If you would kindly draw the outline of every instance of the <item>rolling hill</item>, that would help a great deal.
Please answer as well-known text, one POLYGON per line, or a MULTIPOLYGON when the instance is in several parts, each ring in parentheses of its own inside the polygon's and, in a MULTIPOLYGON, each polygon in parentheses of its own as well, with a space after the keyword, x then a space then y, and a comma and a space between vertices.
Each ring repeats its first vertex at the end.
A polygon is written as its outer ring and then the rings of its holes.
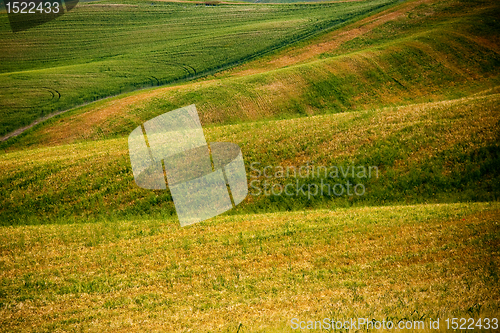
MULTIPOLYGON (((446 318, 498 319, 500 290, 500 90, 499 3, 492 0, 460 0, 366 1, 308 4, 225 4, 218 6, 124 0, 83 5, 78 15, 110 15, 104 8, 116 5, 116 15, 130 20, 132 31, 115 22, 98 29, 83 21, 78 37, 85 41, 84 32, 99 30, 127 43, 110 45, 109 51, 130 45, 129 37, 140 32, 139 48, 94 60, 107 48, 86 51, 71 43, 75 58, 60 67, 43 68, 43 61, 17 63, 13 57, 1 66, 20 66, 20 72, 0 74, 0 80, 46 80, 52 72, 64 87, 63 77, 71 77, 64 104, 47 104, 47 108, 18 109, 21 90, 5 92, 18 127, 49 111, 70 109, 1 144, 0 161, 0 331, 46 332, 63 331, 295 332, 291 320, 315 321, 361 319, 426 325, 439 318, 441 330, 448 330, 446 318), (181 229, 169 190, 144 190, 135 185, 128 154, 127 136, 137 125, 162 113, 193 103, 197 105, 207 142, 232 142, 240 145, 247 170, 249 194, 235 209, 209 220, 181 229), (161 82, 164 86, 132 91, 83 105, 79 103, 148 85, 144 75, 155 75, 156 71, 135 66, 154 54, 161 60, 176 56, 191 63, 196 73, 180 69, 161 82), (173 33, 171 39, 159 37, 166 27, 161 18, 171 12, 175 22, 203 22, 189 31, 173 33), (213 60, 181 54, 194 45, 196 50, 211 49, 213 60), (212 50, 225 41, 237 46, 212 50), (130 18, 132 5, 140 14, 137 19, 130 18), (101 82, 110 89, 98 96, 101 82), (99 65, 113 70, 95 74, 99 65), (221 32, 212 20, 220 17, 221 32), (123 71, 129 76, 112 78, 123 71), (281 23, 280 34, 272 34, 281 23), (197 10, 200 16, 187 17, 197 10)), ((168 69, 159 60, 156 72, 168 69)))
POLYGON ((6 15, 0 16, 0 114, 0 135, 6 134, 43 116, 106 97, 142 88, 161 85, 182 80, 188 80, 230 67, 322 32, 336 28, 393 4, 396 0, 372 0, 342 4, 281 5, 223 4, 209 7, 202 3, 177 3, 158 1, 141 1, 123 2, 107 1, 82 3, 70 13, 42 26, 22 32, 13 33, 10 29, 6 15))
MULTIPOLYGON (((445 2, 414 1, 402 4, 308 42, 196 82, 141 91, 84 106, 52 119, 14 140, 0 158, 2 165, 2 224, 21 223, 83 217, 129 216, 154 213, 175 214, 170 194, 139 189, 134 185, 127 153, 127 137, 131 130, 144 121, 172 109, 191 103, 197 104, 208 141, 231 141, 241 145, 249 175, 251 164, 299 167, 308 163, 320 166, 376 166, 380 172, 380 177, 362 180, 369 196, 320 196, 308 198, 284 195, 250 196, 234 213, 276 211, 351 205, 499 200, 499 164, 498 65, 499 55, 494 33, 489 40, 483 37, 496 31, 491 25, 496 7, 489 2, 478 2, 476 7, 459 8, 455 1, 445 2)), ((286 185, 294 179, 270 179, 270 186, 286 185)), ((316 179, 301 179, 301 184, 322 182, 320 178, 316 179)), ((356 177, 346 175, 340 179, 346 183, 356 177)), ((263 185, 261 177, 253 183, 263 185)))
POLYGON ((197 82, 148 90, 100 102, 74 110, 20 139, 17 145, 21 147, 34 144, 49 145, 124 136, 144 121, 172 109, 193 103, 197 105, 203 126, 308 116, 444 100, 463 97, 497 87, 499 62, 498 24, 495 18, 498 8, 490 2, 478 2, 474 8, 469 3, 453 2, 433 3, 412 0, 303 44, 215 75, 197 82))

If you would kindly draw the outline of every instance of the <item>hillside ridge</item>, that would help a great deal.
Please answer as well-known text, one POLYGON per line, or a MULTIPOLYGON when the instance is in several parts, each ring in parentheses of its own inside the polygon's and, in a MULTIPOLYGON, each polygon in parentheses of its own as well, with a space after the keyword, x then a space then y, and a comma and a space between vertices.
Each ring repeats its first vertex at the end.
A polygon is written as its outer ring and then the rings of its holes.
POLYGON ((124 136, 142 122, 164 112, 190 104, 197 104, 203 126, 309 116, 319 114, 343 112, 452 99, 478 93, 500 85, 499 73, 500 53, 497 48, 490 48, 484 36, 493 33, 492 40, 498 37, 487 20, 499 6, 494 4, 478 2, 475 7, 462 8, 454 1, 437 2, 430 0, 418 0, 400 4, 383 12, 317 38, 300 46, 291 48, 196 82, 147 90, 81 107, 50 121, 18 139, 11 149, 17 149, 31 145, 49 145, 124 136))

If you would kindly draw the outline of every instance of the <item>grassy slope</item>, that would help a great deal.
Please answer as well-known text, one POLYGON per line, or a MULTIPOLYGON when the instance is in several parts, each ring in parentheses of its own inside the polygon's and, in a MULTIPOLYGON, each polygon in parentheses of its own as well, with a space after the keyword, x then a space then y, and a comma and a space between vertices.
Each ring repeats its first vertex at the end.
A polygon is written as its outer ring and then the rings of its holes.
MULTIPOLYGON (((324 116, 293 118, 293 111, 282 107, 276 112, 288 112, 289 119, 220 126, 215 125, 225 122, 221 109, 237 117, 229 120, 236 123, 254 103, 256 119, 271 117, 270 106, 279 104, 270 92, 293 94, 282 101, 294 100, 298 108, 307 108, 307 101, 325 103, 320 112, 347 110, 350 101, 365 101, 366 105, 433 98, 427 95, 414 97, 418 91, 431 91, 442 97, 490 87, 495 80, 497 53, 490 47, 471 49, 471 37, 452 40, 450 36, 458 36, 470 30, 478 35, 490 33, 488 15, 495 11, 489 3, 480 3, 468 10, 456 13, 457 3, 453 1, 437 5, 415 2, 412 10, 398 19, 367 30, 360 40, 350 39, 339 47, 355 52, 344 56, 326 55, 322 52, 303 60, 303 64, 241 78, 236 76, 250 69, 258 70, 275 64, 267 58, 216 78, 182 87, 164 88, 90 105, 43 126, 20 139, 10 152, 0 156, 1 173, 0 178, 0 219, 2 224, 44 223, 59 219, 86 217, 129 216, 140 214, 175 214, 169 191, 148 191, 137 188, 133 181, 128 156, 126 134, 141 121, 180 105, 197 102, 205 125, 214 124, 205 129, 208 141, 232 141, 242 146, 249 176, 251 162, 259 162, 262 168, 267 165, 300 166, 309 161, 318 166, 377 166, 380 172, 380 178, 362 179, 347 177, 327 180, 331 186, 349 181, 364 184, 368 192, 363 196, 317 196, 307 199, 302 194, 291 196, 250 196, 234 212, 276 211, 323 207, 376 204, 499 200, 499 96, 496 87, 472 97, 453 101, 412 105, 404 107, 331 114, 324 116), (444 51, 431 59, 418 52, 412 55, 413 48, 425 34, 428 44, 443 48, 454 44, 456 52, 444 51), (246 95, 260 90, 262 94, 238 110, 246 95), (310 78, 312 83, 297 94, 294 83, 310 78), (371 33, 378 37, 370 43, 382 45, 364 50, 371 33), (477 24, 474 29, 466 23, 481 16, 485 26, 477 24), (42 148, 47 145, 78 141, 89 140, 78 144, 42 148), (387 73, 409 88, 400 90, 387 73), (387 36, 391 30, 395 40, 383 43, 380 39, 387 36), (404 29, 419 32, 401 39, 404 29), (407 56, 408 62, 392 62, 402 54, 407 56), (42 145, 37 149, 26 150, 26 145, 42 145), (317 75, 325 76, 324 81, 312 80, 317 75), (443 33, 457 26, 452 35, 443 33), (450 77, 456 79, 451 87, 450 77), (431 29, 423 34, 424 27, 431 29), (102 137, 119 137, 111 140, 102 137)), ((304 59, 300 54, 310 46, 306 45, 277 55, 274 60, 304 59)), ((273 184, 292 184, 295 179, 270 179, 273 184)), ((304 179, 300 183, 318 183, 320 179, 304 179)), ((260 178, 253 184, 262 189, 264 179, 260 178)), ((395 8, 390 15, 401 9, 395 8)))
POLYGON ((0 66, 0 135, 32 122, 39 116, 138 88, 162 84, 184 78, 193 77, 244 61, 323 30, 332 28, 394 2, 396 0, 374 0, 339 4, 308 5, 236 5, 226 4, 213 7, 189 3, 174 3, 143 1, 106 1, 81 4, 71 12, 45 25, 14 34, 10 30, 6 15, 0 16, 0 52, 2 59, 0 66))
POLYGON ((487 1, 464 2, 448 1, 435 3, 431 1, 415 1, 402 4, 373 18, 366 19, 320 38, 313 44, 305 44, 221 74, 202 82, 147 91, 127 97, 103 102, 76 110, 40 127, 19 140, 13 147, 21 148, 30 145, 49 145, 124 136, 143 121, 162 113, 187 104, 197 103, 203 125, 233 123, 367 109, 383 106, 440 100, 470 95, 499 85, 498 73, 500 58, 498 24, 495 18, 499 11, 498 3, 487 1))
MULTIPOLYGON (((442 2, 438 5, 424 4, 393 22, 368 29, 356 38, 342 38, 364 27, 339 32, 342 42, 333 47, 303 45, 203 82, 176 88, 160 89, 91 105, 59 118, 25 136, 0 157, 0 331, 195 331, 250 332, 289 331, 291 317, 306 320, 365 318, 381 320, 425 320, 448 317, 499 317, 499 227, 500 159, 500 92, 497 86, 498 54, 490 18, 496 10, 491 2, 468 4, 470 11, 456 2, 442 2), (134 186, 127 154, 127 130, 142 120, 193 99, 197 101, 203 114, 207 141, 230 141, 241 145, 246 163, 299 166, 309 161, 317 165, 377 165, 381 176, 364 181, 369 192, 363 197, 318 198, 249 196, 234 212, 187 228, 179 228, 168 191, 145 191, 134 186), (448 101, 381 108, 374 107, 464 96, 468 97, 448 101), (489 203, 417 204, 454 201, 494 201, 489 203), (384 207, 338 207, 352 205, 388 205, 384 207), (293 119, 303 113, 329 113, 293 119), (240 113, 255 104, 253 115, 240 113), (227 107, 231 111, 217 118, 218 111, 227 107), (277 110, 270 108, 277 100, 284 104, 277 110), (98 219, 87 224, 83 215, 98 219), (408 28, 409 38, 397 36, 408 28), (239 78, 250 71, 261 74, 239 78), (399 89, 393 78, 407 86, 399 89), (406 66, 401 57, 414 61, 406 66), (233 92, 242 91, 232 102, 233 92), (325 105, 311 105, 318 100, 325 105), (286 119, 261 121, 278 117, 286 119)), ((291 179, 273 179, 274 183, 286 183, 291 179)))
POLYGON ((123 220, 102 223, 12 227, 2 227, 0 234, 0 332, 108 331, 120 332, 153 331, 236 332, 241 323, 240 332, 292 331, 289 325, 292 318, 304 320, 321 320, 326 317, 341 320, 360 317, 379 320, 425 320, 441 318, 441 329, 446 326, 443 319, 453 317, 498 317, 500 289, 498 270, 500 207, 498 203, 475 203, 361 208, 221 217, 192 227, 180 228, 174 220, 123 220))
MULTIPOLYGON (((208 142, 235 142, 242 148, 249 178, 257 174, 250 169, 251 162, 260 162, 259 170, 267 165, 300 166, 309 161, 318 166, 354 165, 375 166, 379 168, 379 178, 364 179, 349 177, 328 180, 332 185, 348 181, 365 184, 368 193, 363 196, 316 196, 308 200, 304 195, 250 196, 233 212, 263 212, 309 208, 346 206, 354 204, 380 204, 432 202, 477 201, 498 200, 500 179, 498 166, 500 162, 499 134, 500 130, 500 93, 445 102, 421 104, 411 106, 328 115, 305 118, 211 127, 204 130, 208 142)), ((127 137, 12 152, 0 156, 0 164, 3 171, 0 177, 0 216, 3 224, 45 223, 83 216, 102 217, 159 213, 166 215, 175 214, 169 191, 151 191, 138 188, 134 183, 128 156, 127 137)), ((269 182, 285 184, 296 183, 294 179, 273 179, 269 182)), ((303 183, 316 183, 321 180, 308 178, 299 180, 303 183)))

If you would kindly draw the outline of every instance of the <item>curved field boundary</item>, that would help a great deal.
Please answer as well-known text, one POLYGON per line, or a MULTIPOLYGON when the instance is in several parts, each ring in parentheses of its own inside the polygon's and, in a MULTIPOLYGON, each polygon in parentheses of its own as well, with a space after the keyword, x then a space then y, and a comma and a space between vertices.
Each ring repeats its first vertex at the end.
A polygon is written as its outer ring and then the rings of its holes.
POLYGON ((342 44, 361 36, 386 23, 400 18, 413 9, 422 4, 432 2, 432 0, 419 0, 409 2, 399 5, 395 8, 391 8, 368 17, 354 23, 353 24, 328 33, 318 41, 317 41, 299 49, 288 50, 271 59, 259 60, 250 64, 243 65, 250 68, 248 69, 243 68, 230 74, 233 76, 243 76, 261 73, 268 71, 308 62, 314 60, 323 53, 334 51, 342 44))
MULTIPOLYGON (((147 79, 153 84, 164 85, 177 84, 212 75, 218 72, 232 68, 273 53, 295 44, 345 26, 349 24, 354 20, 360 20, 377 14, 385 8, 392 7, 398 4, 394 3, 383 4, 365 11, 357 13, 354 17, 350 16, 344 19, 336 19, 325 21, 318 25, 312 30, 292 36, 285 41, 278 43, 267 48, 240 59, 207 69, 201 72, 197 72, 196 69, 185 64, 174 63, 172 64, 182 68, 187 74, 186 76, 166 82, 163 82, 158 78, 151 76, 147 79)), ((25 126, 8 133, 0 138, 0 142, 4 142, 21 134, 39 124, 53 117, 97 101, 101 101, 118 96, 118 94, 85 103, 65 110, 58 111, 42 117, 25 126)), ((328 2, 326 3, 315 3, 306 5, 318 5, 325 6, 337 4, 339 2, 328 2)), ((134 90, 137 91, 149 88, 148 86, 134 90)))

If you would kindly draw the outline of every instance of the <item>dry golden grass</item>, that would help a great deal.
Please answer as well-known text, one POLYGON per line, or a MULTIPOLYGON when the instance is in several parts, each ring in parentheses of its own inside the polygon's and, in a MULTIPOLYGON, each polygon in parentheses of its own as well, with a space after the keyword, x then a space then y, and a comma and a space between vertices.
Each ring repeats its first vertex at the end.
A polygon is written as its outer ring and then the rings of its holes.
POLYGON ((396 137, 399 142, 408 144, 410 154, 404 160, 409 163, 429 158, 459 143, 463 145, 464 151, 469 151, 486 144, 492 144, 498 140, 500 112, 499 106, 500 94, 471 97, 447 101, 417 104, 407 106, 303 118, 216 127, 206 130, 209 141, 224 141, 237 142, 242 146, 247 157, 251 155, 258 156, 265 161, 275 158, 285 165, 301 165, 308 161, 314 161, 320 165, 327 163, 333 158, 351 159, 369 152, 377 142, 396 137), (261 154, 265 151, 270 153, 265 159, 261 154))
POLYGON ((341 319, 361 317, 390 320, 447 317, 498 317, 500 290, 498 280, 500 262, 499 243, 500 204, 496 203, 458 204, 379 207, 220 217, 183 229, 173 220, 132 220, 87 224, 3 227, 0 234, 1 295, 0 330, 29 332, 84 331, 126 332, 153 331, 233 332, 242 324, 240 332, 269 331, 290 331, 290 319, 321 320, 326 317, 341 319))

